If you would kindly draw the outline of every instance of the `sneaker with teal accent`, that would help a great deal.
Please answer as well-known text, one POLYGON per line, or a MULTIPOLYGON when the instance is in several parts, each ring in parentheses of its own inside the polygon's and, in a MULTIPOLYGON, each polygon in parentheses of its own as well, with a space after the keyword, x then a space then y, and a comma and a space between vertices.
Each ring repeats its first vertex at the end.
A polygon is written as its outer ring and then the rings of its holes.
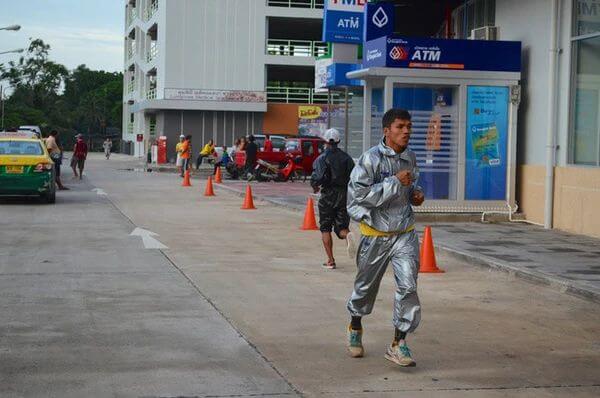
POLYGON ((351 357, 356 358, 363 357, 364 353, 364 349, 362 345, 362 336, 363 330, 361 329, 358 330, 352 329, 349 325, 348 330, 348 338, 349 340, 348 347, 351 357))
POLYGON ((388 346, 385 356, 386 359, 400 366, 405 367, 409 367, 416 366, 416 363, 413 359, 410 351, 406 344, 401 345, 394 345, 388 346))

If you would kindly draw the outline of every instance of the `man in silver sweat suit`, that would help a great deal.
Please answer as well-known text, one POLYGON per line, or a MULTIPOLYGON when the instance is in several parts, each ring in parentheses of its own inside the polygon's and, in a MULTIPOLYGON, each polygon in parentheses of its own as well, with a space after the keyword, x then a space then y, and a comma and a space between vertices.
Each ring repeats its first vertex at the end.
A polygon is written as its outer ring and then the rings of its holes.
POLYGON ((393 320, 395 330, 393 342, 387 349, 385 358, 401 366, 416 366, 406 343, 406 334, 415 330, 419 324, 421 311, 417 290, 417 278, 419 267, 419 249, 418 238, 414 230, 414 217, 411 205, 420 206, 424 200, 423 192, 416 184, 419 175, 415 155, 408 147, 412 127, 411 116, 406 110, 391 109, 383 116, 383 127, 384 137, 378 146, 371 148, 361 156, 351 175, 348 187, 348 212, 351 218, 360 223, 361 238, 356 259, 358 270, 354 285, 354 290, 346 306, 351 314, 351 323, 348 328, 349 340, 348 348, 352 357, 363 357, 361 318, 372 311, 381 281, 388 264, 392 263, 396 284, 393 320))

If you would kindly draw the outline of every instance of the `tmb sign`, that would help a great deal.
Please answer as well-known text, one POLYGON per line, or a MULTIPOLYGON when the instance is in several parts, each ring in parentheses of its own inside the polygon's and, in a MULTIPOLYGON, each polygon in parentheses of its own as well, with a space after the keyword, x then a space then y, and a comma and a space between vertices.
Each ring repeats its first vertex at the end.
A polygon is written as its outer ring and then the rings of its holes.
POLYGON ((363 40, 363 12, 368 0, 326 0, 325 5, 323 31, 323 41, 331 42, 352 43, 361 44, 363 40))
POLYGON ((385 36, 367 42, 363 54, 365 67, 385 67, 427 69, 444 69, 513 72, 521 72, 521 42, 508 41, 449 40, 445 39, 413 38, 394 36, 385 36))

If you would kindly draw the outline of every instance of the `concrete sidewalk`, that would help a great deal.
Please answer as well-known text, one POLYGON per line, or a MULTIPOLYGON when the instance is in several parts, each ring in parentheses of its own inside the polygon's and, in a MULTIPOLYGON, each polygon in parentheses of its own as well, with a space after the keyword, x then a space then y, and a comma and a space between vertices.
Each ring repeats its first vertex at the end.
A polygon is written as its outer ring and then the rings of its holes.
MULTIPOLYGON (((548 231, 542 228, 524 223, 481 223, 473 222, 429 223, 432 227, 435 246, 439 252, 474 265, 487 267, 507 272, 512 275, 537 283, 553 286, 563 292, 585 298, 600 303, 600 239, 572 234, 556 230, 548 231)), ((292 183, 252 183, 253 192, 256 197, 276 205, 299 211, 304 211, 307 197, 313 193, 308 183, 296 182, 292 183)), ((225 180, 222 187, 242 195, 245 193, 246 181, 225 180)), ((418 221, 426 216, 417 213, 418 229, 421 234, 425 224, 418 221)))

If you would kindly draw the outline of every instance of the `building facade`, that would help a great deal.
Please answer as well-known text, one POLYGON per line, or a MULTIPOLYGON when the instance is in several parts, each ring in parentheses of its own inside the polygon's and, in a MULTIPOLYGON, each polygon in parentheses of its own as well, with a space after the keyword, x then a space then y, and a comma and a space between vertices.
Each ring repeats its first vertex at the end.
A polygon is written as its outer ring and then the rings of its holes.
POLYGON ((518 161, 517 191, 520 209, 529 221, 571 232, 600 237, 600 0, 479 0, 468 2, 466 12, 464 6, 455 11, 454 26, 465 26, 465 13, 468 25, 474 29, 488 24, 497 27, 496 39, 521 41, 523 45, 522 86, 523 94, 519 112, 518 161), (474 21, 474 15, 483 10, 482 14, 481 23, 474 21))
POLYGON ((314 93, 314 61, 328 49, 321 41, 322 0, 127 0, 124 4, 125 15, 124 98, 124 140, 134 143, 140 133, 143 141, 133 146, 132 154, 143 156, 152 142, 162 135, 166 136, 169 158, 174 157, 174 146, 180 134, 191 134, 196 148, 210 139, 221 145, 231 145, 235 138, 252 133, 298 134, 298 105, 327 102, 327 95, 314 93))

